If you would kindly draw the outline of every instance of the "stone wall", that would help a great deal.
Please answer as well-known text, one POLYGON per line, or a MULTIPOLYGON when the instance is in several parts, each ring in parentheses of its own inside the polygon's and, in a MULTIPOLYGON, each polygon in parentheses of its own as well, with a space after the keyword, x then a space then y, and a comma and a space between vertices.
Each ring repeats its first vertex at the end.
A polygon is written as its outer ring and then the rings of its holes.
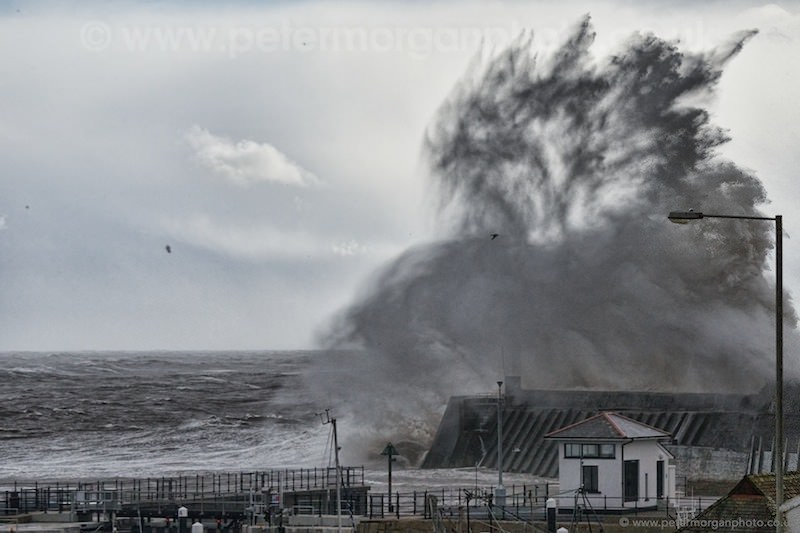
POLYGON ((690 446, 676 446, 665 446, 675 457, 676 473, 679 478, 683 477, 690 481, 701 479, 723 481, 740 479, 747 473, 748 453, 730 450, 690 446))

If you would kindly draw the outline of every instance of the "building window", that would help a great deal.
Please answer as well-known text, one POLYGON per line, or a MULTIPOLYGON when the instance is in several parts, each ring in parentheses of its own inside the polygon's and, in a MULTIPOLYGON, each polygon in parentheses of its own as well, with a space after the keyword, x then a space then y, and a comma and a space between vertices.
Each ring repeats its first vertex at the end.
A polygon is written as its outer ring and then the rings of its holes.
POLYGON ((615 459, 615 444, 590 444, 566 443, 564 453, 565 458, 590 458, 615 459))
POLYGON ((584 465, 582 468, 582 485, 585 492, 590 493, 599 493, 598 474, 598 466, 594 465, 584 465))
POLYGON ((581 451, 581 444, 566 443, 565 446, 565 458, 579 458, 582 456, 581 451))
POLYGON ((600 453, 599 458, 615 458, 615 444, 600 444, 600 453))

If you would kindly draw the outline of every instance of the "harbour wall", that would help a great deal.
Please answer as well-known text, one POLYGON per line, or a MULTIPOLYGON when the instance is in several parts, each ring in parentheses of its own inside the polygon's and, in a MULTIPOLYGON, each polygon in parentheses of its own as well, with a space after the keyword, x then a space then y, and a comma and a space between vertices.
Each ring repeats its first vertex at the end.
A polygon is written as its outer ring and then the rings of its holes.
MULTIPOLYGON (((676 454, 675 465, 689 479, 737 479, 749 472, 766 472, 772 469, 771 455, 774 439, 773 391, 767 388, 755 394, 684 393, 575 390, 524 390, 518 377, 507 377, 502 406, 504 471, 529 473, 546 478, 557 478, 558 456, 556 444, 544 437, 549 433, 604 411, 614 411, 669 433, 672 437, 666 444, 676 454)), ((422 464, 422 468, 447 468, 480 466, 497 469, 497 394, 451 397, 433 442, 422 464)), ((786 445, 785 465, 796 470, 800 439, 800 384, 786 384, 784 410, 786 445)))

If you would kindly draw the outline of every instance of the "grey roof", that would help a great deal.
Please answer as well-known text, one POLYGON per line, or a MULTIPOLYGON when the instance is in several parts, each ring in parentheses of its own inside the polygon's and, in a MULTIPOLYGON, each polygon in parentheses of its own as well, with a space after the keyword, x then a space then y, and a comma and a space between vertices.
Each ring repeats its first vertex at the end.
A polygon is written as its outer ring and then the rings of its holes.
POLYGON ((592 439, 615 440, 640 439, 669 439, 671 435, 667 432, 639 422, 619 414, 611 412, 603 412, 597 415, 547 434, 544 438, 561 439, 592 439))
MULTIPOLYGON (((776 490, 774 473, 767 474, 753 474, 745 476, 727 495, 710 506, 694 518, 690 524, 678 531, 689 533, 703 533, 722 530, 721 524, 726 523, 731 525, 725 531, 751 533, 775 531, 774 525, 769 521, 774 520, 776 507, 775 496, 776 490)), ((787 501, 800 494, 800 472, 787 472, 784 477, 784 499, 787 501)))

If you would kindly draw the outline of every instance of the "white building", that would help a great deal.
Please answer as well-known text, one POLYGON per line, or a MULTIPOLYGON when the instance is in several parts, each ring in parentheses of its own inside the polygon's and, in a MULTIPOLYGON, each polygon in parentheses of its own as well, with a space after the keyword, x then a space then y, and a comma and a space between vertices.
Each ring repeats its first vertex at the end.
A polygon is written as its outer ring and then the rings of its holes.
POLYGON ((654 508, 658 505, 658 500, 664 498, 673 499, 675 494, 675 467, 671 463, 674 458, 659 442, 670 439, 670 434, 616 413, 604 412, 580 422, 549 433, 545 438, 558 441, 560 497, 558 503, 560 509, 573 509, 577 503, 581 507, 591 506, 595 511, 654 508))
MULTIPOLYGON (((785 523, 784 530, 788 533, 800 533, 800 494, 800 472, 795 471, 784 473, 784 496, 785 500, 781 507, 785 523)), ((765 487, 760 491, 764 494, 766 499, 774 499, 772 496, 775 485, 775 479, 774 474, 768 474, 767 482, 760 484, 765 487)), ((767 518, 774 518, 774 514, 768 514, 767 518)), ((754 476, 748 476, 752 479, 761 479, 754 476)))
POLYGON ((797 496, 784 502, 781 506, 781 510, 784 514, 784 519, 786 523, 785 530, 788 533, 800 533, 800 496, 797 496))

